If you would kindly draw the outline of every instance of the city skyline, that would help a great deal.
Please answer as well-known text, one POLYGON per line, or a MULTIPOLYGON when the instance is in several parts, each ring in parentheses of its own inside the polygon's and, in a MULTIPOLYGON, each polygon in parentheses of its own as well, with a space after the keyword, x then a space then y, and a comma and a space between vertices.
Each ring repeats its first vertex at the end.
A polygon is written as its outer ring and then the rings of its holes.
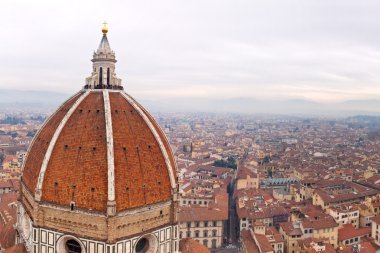
POLYGON ((242 97, 278 100, 302 99, 326 103, 353 100, 378 99, 380 92, 380 58, 379 37, 376 32, 379 22, 376 17, 380 4, 373 1, 336 1, 332 2, 310 1, 305 2, 293 1, 241 1, 234 3, 227 1, 186 2, 178 1, 149 2, 145 1, 133 2, 113 1, 108 4, 97 1, 60 1, 50 2, 41 0, 32 2, 22 1, 4 1, 0 21, 5 24, 1 37, 3 45, 0 54, 3 59, 3 66, 0 71, 0 89, 43 90, 71 93, 84 86, 84 80, 91 72, 91 48, 97 48, 99 31, 104 19, 108 22, 110 30, 109 39, 118 61, 116 72, 123 79, 125 88, 139 98, 148 99, 182 98, 227 99, 242 97))

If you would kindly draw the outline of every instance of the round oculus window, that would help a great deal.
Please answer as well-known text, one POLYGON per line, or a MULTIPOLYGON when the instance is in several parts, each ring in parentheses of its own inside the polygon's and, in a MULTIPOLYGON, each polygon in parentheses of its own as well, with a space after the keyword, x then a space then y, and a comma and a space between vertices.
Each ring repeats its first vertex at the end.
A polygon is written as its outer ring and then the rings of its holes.
POLYGON ((138 253, 146 253, 148 251, 149 247, 149 240, 146 238, 141 238, 137 243, 135 247, 135 252, 138 253))

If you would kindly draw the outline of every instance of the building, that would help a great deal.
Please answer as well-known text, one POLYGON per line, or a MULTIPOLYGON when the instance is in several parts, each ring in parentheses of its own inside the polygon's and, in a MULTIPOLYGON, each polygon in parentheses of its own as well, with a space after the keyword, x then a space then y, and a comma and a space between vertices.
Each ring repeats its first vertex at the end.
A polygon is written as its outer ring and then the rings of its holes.
POLYGON ((370 197, 376 196, 379 192, 377 190, 371 189, 355 183, 346 181, 331 181, 323 183, 325 184, 317 186, 319 187, 315 189, 313 193, 313 205, 318 205, 325 209, 335 206, 339 205, 344 204, 360 203, 370 197))
POLYGON ((344 224, 343 227, 338 230, 338 243, 340 246, 343 245, 352 245, 361 243, 363 240, 363 238, 369 238, 371 235, 371 228, 367 227, 360 228, 356 229, 355 228, 352 224, 344 224))
POLYGON ((335 220, 339 225, 339 227, 341 227, 346 224, 351 224, 356 228, 360 227, 359 226, 359 210, 357 206, 343 205, 339 205, 341 206, 327 208, 327 211, 335 220))
POLYGON ((253 225, 253 229, 246 230, 242 231, 241 235, 242 241, 242 252, 247 253, 284 253, 284 240, 279 232, 274 228, 266 228, 261 222, 257 222, 253 225))
POLYGON ((297 251, 298 245, 298 241, 302 239, 303 234, 299 223, 291 222, 285 222, 280 224, 280 228, 279 231, 280 233, 283 237, 285 241, 285 252, 292 253, 298 252, 297 251))
POLYGON ((115 76, 115 53, 111 50, 107 36, 108 29, 104 27, 100 45, 93 56, 93 70, 91 76, 87 78, 84 88, 67 100, 50 116, 36 135, 28 151, 23 167, 17 225, 17 242, 25 244, 26 251, 36 253, 113 253, 178 252, 179 248, 177 216, 177 195, 178 191, 176 171, 176 165, 168 142, 163 132, 153 118, 140 104, 124 91, 120 79, 115 76))
POLYGON ((225 233, 226 223, 228 219, 228 193, 217 193, 214 197, 214 201, 205 206, 206 205, 181 206, 178 217, 179 223, 179 239, 191 238, 199 242, 205 246, 214 249, 219 248, 222 246, 225 233))
POLYGON ((374 243, 380 246, 380 228, 379 230, 380 224, 380 216, 375 216, 377 217, 372 218, 372 227, 371 236, 374 240, 374 243))
POLYGON ((309 253, 313 252, 313 253, 317 252, 326 253, 336 253, 335 249, 334 248, 331 244, 326 243, 322 240, 313 238, 306 238, 308 239, 300 240, 299 242, 298 251, 296 252, 303 253, 309 253))
POLYGON ((289 222, 281 223, 279 231, 285 240, 285 248, 286 252, 293 253, 297 252, 300 245, 301 240, 312 238, 318 240, 315 242, 322 242, 325 244, 331 244, 335 249, 338 245, 338 225, 332 217, 324 217, 320 219, 305 219, 302 221, 289 222))

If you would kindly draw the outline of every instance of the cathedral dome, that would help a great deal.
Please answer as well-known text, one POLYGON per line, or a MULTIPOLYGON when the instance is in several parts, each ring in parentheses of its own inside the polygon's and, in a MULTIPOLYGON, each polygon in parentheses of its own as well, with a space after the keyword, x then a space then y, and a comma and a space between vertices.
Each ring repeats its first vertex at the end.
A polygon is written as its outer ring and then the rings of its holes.
POLYGON ((22 181, 26 188, 40 201, 80 209, 101 212, 107 212, 107 206, 114 206, 116 212, 170 200, 176 184, 175 171, 175 166, 169 144, 159 126, 148 112, 130 96, 122 90, 98 89, 100 90, 87 89, 76 94, 65 102, 46 122, 36 136, 28 153, 24 167, 22 181))
POLYGON ((150 114, 125 91, 115 72, 116 55, 110 46, 104 27, 100 45, 93 55, 91 76, 86 79, 84 87, 65 102, 47 119, 36 135, 28 150, 22 170, 21 191, 17 219, 17 242, 24 242, 27 252, 40 253, 54 252, 61 253, 151 253, 178 252, 178 224, 177 220, 178 200, 178 189, 175 163, 170 146, 162 130, 150 114))

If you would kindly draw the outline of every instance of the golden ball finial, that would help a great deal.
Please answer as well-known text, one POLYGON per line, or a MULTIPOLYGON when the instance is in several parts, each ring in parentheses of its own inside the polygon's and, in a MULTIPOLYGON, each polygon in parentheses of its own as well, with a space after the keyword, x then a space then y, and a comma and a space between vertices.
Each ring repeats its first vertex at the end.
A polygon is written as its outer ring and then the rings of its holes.
POLYGON ((103 34, 106 34, 108 31, 107 22, 104 21, 103 24, 102 30, 103 34))

